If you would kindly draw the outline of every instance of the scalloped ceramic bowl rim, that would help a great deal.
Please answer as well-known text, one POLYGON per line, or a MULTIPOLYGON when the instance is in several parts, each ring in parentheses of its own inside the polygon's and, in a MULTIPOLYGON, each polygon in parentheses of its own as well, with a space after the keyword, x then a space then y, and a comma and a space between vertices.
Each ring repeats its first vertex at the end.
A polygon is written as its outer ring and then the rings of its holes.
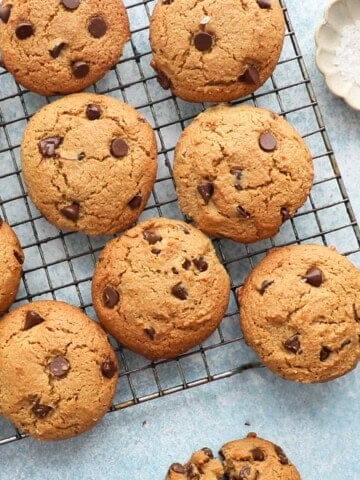
MULTIPOLYGON (((320 24, 316 27, 315 35, 316 51, 315 60, 317 67, 324 77, 327 86, 329 90, 335 97, 343 99, 349 106, 355 110, 360 111, 360 98, 358 102, 354 103, 351 98, 347 95, 342 95, 334 91, 334 90, 328 80, 328 73, 320 66, 321 64, 319 58, 320 53, 322 45, 320 39, 319 41, 320 32, 325 25, 330 25, 329 18, 330 10, 334 4, 347 2, 347 0, 331 0, 326 6, 324 13, 324 17, 320 24)), ((360 15, 358 20, 360 21, 360 15)))

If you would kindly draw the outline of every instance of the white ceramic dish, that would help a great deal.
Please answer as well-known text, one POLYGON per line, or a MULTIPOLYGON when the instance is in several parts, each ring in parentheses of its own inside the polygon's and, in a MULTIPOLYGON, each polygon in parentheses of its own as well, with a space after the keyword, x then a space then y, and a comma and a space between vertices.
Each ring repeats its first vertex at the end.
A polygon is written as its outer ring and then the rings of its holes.
POLYGON ((360 110, 360 86, 355 82, 346 78, 334 64, 337 49, 340 45, 341 41, 341 34, 344 27, 360 22, 360 0, 332 0, 326 8, 323 21, 316 30, 315 38, 317 47, 316 56, 316 64, 324 76, 327 85, 330 91, 335 95, 342 98, 354 109, 360 110))

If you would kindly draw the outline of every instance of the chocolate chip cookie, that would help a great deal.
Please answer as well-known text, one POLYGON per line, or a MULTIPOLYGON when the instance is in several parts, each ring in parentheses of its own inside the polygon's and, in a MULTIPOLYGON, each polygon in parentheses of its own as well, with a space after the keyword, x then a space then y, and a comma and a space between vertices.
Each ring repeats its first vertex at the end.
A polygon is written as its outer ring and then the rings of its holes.
POLYGON ((0 217, 0 315, 8 309, 15 299, 18 289, 21 277, 22 267, 24 260, 24 255, 16 235, 12 229, 0 217))
POLYGON ((334 249, 316 245, 300 245, 274 249, 258 264, 246 280, 243 288, 238 291, 242 330, 247 344, 253 348, 267 367, 283 378, 304 383, 324 382, 341 376, 355 368, 360 358, 360 271, 334 249))
POLYGON ((122 345, 150 359, 172 358, 203 341, 214 331, 222 319, 228 304, 230 283, 228 275, 218 259, 209 239, 199 231, 183 222, 161 218, 157 218, 142 223, 127 232, 120 238, 114 239, 107 244, 97 263, 92 284, 92 294, 94 306, 101 323, 122 345))
POLYGON ((175 151, 174 174, 179 202, 182 211, 192 219, 197 227, 208 234, 217 237, 226 237, 238 242, 249 243, 275 235, 283 223, 294 215, 296 211, 305 201, 311 188, 313 177, 313 165, 311 155, 303 140, 290 124, 277 115, 270 111, 249 106, 231 107, 223 104, 209 109, 199 115, 185 130, 179 140, 175 151))
POLYGON ((269 78, 277 63, 282 47, 284 35, 284 16, 278 0, 224 0, 217 2, 206 0, 199 2, 195 0, 159 0, 156 5, 150 22, 150 38, 153 55, 152 65, 158 75, 159 84, 165 89, 171 89, 174 94, 185 100, 193 102, 216 102, 227 101, 247 95, 259 88, 269 78))
POLYGON ((40 301, 22 306, 5 316, 0 323, 0 412, 20 429, 32 436, 42 440, 58 440, 68 438, 84 432, 100 420, 109 408, 116 388, 118 367, 115 355, 102 329, 79 309, 61 302, 51 301, 40 301))
POLYGON ((184 465, 177 463, 172 464, 169 469, 166 480, 185 480, 189 479, 200 480, 223 480, 224 476, 224 469, 221 461, 215 458, 212 451, 208 448, 204 448, 196 452, 192 455, 188 463, 184 465))
POLYGON ((23 175, 29 194, 36 206, 49 222, 61 229, 83 232, 90 235, 106 235, 121 231, 132 225, 138 218, 146 204, 155 180, 157 165, 156 159, 157 153, 156 140, 152 129, 145 119, 130 106, 111 97, 82 93, 66 97, 42 108, 29 122, 22 141, 21 152, 23 175))
POLYGON ((17 81, 30 90, 43 95, 63 94, 80 91, 99 80, 118 61, 125 43, 130 38, 129 25, 126 10, 121 0, 42 0, 3 0, 0 6, 0 42, 3 61, 8 71, 12 73, 17 81))

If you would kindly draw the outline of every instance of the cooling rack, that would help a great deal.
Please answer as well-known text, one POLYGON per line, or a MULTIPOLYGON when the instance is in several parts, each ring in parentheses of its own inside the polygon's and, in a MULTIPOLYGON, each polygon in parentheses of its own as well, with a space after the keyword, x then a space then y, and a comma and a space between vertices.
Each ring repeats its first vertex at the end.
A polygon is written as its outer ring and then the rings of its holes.
MULTIPOLYGON (((280 0, 282 5, 287 26, 283 51, 275 73, 257 93, 234 103, 244 103, 271 109, 291 122, 299 131, 311 150, 315 166, 315 181, 310 197, 292 220, 284 224, 278 235, 272 239, 249 245, 241 245, 225 240, 214 240, 214 245, 231 278, 232 285, 230 302, 226 315, 219 328, 206 342, 173 360, 151 363, 111 341, 117 353, 121 369, 116 397, 110 411, 119 410, 170 394, 235 375, 247 369, 262 367, 254 355, 245 345, 238 324, 238 310, 235 293, 249 272, 271 247, 299 243, 316 243, 336 246, 339 251, 356 263, 360 263, 360 233, 329 140, 317 102, 284 0, 280 0)), ((78 233, 60 232, 45 221, 28 198, 22 179, 19 158, 19 149, 22 133, 28 120, 35 111, 50 100, 30 93, 15 83, 10 74, 0 68, 0 215, 13 227, 20 239, 26 256, 21 285, 15 306, 34 300, 45 299, 63 300, 79 306, 90 316, 95 318, 90 295, 91 278, 97 255, 108 239, 104 238, 90 238, 78 233)), ((207 105, 186 103, 172 96, 170 92, 161 89, 150 66, 151 53, 148 38, 149 19, 155 2, 151 0, 140 1, 128 0, 126 4, 132 28, 132 37, 125 50, 122 60, 110 71, 106 77, 89 90, 110 95, 133 105, 148 119, 156 132, 159 150, 159 166, 156 184, 147 207, 141 216, 141 220, 156 216, 184 219, 178 208, 172 173, 173 150, 181 130, 207 105)), ((0 423, 0 446, 19 440, 25 436, 12 426, 0 423)))

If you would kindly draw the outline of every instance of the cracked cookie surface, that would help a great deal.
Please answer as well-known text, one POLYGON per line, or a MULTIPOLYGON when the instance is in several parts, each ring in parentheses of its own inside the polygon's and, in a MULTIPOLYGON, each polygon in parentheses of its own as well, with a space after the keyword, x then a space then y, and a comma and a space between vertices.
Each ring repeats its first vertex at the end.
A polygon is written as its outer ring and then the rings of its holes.
POLYGON ((266 366, 275 373, 286 379, 305 383, 324 382, 341 376, 356 367, 360 357, 360 271, 334 249, 318 245, 297 245, 270 250, 266 257, 257 265, 246 280, 243 288, 238 290, 238 298, 240 306, 240 323, 247 344, 253 348, 266 366))
POLYGON ((108 409, 114 395, 117 381, 117 363, 115 355, 102 329, 79 309, 61 302, 51 301, 40 301, 25 305, 13 311, 3 318, 0 323, 0 412, 21 430, 38 439, 58 440, 68 438, 83 432, 99 421, 108 409))
POLYGON ((156 177, 157 161, 157 148, 154 133, 148 122, 129 105, 110 97, 93 94, 81 93, 66 97, 42 108, 30 121, 25 131, 21 147, 21 152, 23 175, 30 196, 36 206, 49 222, 59 228, 72 231, 81 231, 90 235, 106 235, 124 230, 136 222, 147 202, 156 177))
POLYGON ((0 218, 0 315, 8 309, 15 299, 18 289, 21 277, 22 267, 24 260, 24 255, 16 235, 9 225, 7 224, 0 218))
POLYGON ((222 319, 228 304, 230 286, 229 277, 217 257, 210 240, 198 230, 182 222, 163 218, 158 218, 144 222, 129 230, 121 237, 109 242, 100 256, 96 266, 92 284, 92 294, 94 307, 102 325, 110 333, 124 346, 150 359, 172 358, 205 340, 216 328, 222 319))
POLYGON ((304 141, 291 125, 273 112, 249 106, 232 107, 224 104, 209 109, 199 115, 182 133, 175 150, 174 175, 179 203, 182 211, 192 219, 195 225, 207 234, 217 237, 226 237, 238 242, 249 243, 275 235, 283 223, 294 215, 296 211, 305 201, 310 191, 313 178, 313 165, 311 155, 304 141))
POLYGON ((2 59, 8 71, 12 73, 17 81, 30 90, 43 95, 63 94, 77 92, 96 82, 118 61, 125 43, 130 38, 129 25, 126 10, 121 0, 42 0, 3 0, 0 9, 0 40, 2 59))
POLYGON ((174 94, 185 100, 195 102, 212 101, 217 102, 230 100, 247 95, 260 87, 269 77, 273 71, 279 58, 284 38, 284 19, 282 9, 278 0, 263 2, 255 0, 224 0, 220 2, 212 0, 158 0, 150 22, 150 38, 153 55, 152 66, 157 72, 160 85, 164 88, 170 88, 174 94))

